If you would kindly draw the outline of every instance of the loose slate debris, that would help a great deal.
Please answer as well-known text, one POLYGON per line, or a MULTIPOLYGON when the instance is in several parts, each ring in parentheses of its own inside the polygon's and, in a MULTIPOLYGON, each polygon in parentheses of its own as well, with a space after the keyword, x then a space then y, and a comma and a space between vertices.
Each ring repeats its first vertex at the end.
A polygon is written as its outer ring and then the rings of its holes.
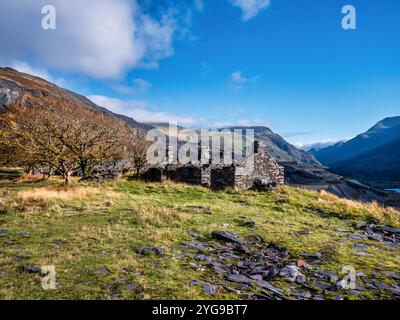
MULTIPOLYGON (((203 237, 196 233, 190 232, 197 241, 191 241, 180 245, 182 252, 180 261, 190 266, 195 266, 197 270, 202 272, 203 280, 195 280, 190 283, 194 285, 201 285, 204 293, 208 295, 215 295, 218 287, 218 293, 224 291, 237 294, 239 299, 254 299, 277 300, 288 299, 317 300, 334 299, 341 300, 362 297, 365 290, 385 290, 385 292, 397 297, 398 289, 393 285, 382 285, 376 282, 376 278, 370 278, 361 272, 357 273, 357 285, 355 290, 348 290, 342 287, 342 275, 330 270, 320 270, 319 264, 324 257, 320 252, 312 253, 306 252, 300 253, 301 259, 289 255, 289 251, 279 245, 268 244, 260 237, 254 233, 251 237, 242 238, 237 234, 226 231, 213 231, 210 238, 203 237), (279 279, 279 289, 273 283, 279 279), (207 270, 215 272, 214 276, 210 276, 207 270), (281 288, 284 282, 284 289, 281 288)), ((364 240, 371 236, 371 231, 378 235, 378 231, 372 231, 372 225, 360 225, 357 233, 353 233, 355 240, 364 240)), ((354 249, 359 249, 358 254, 363 254, 368 245, 354 243, 354 249)), ((395 280, 400 276, 393 272, 381 272, 395 280)), ((388 236, 388 231, 379 230, 384 236, 388 236)), ((349 234, 352 230, 346 230, 349 234)), ((391 232, 391 236, 397 234, 391 232)), ((337 272, 341 272, 338 268, 337 272)))
POLYGON ((384 274, 389 276, 396 280, 400 280, 400 274, 396 274, 395 272, 391 271, 382 271, 382 274, 384 274))
POLYGON ((135 283, 132 283, 125 285, 124 288, 126 291, 132 291, 136 289, 137 287, 138 289, 138 285, 135 283))
POLYGON ((22 238, 29 238, 31 237, 31 233, 29 232, 22 232, 18 233, 18 236, 22 238))
POLYGON ((162 248, 158 247, 142 247, 144 248, 138 247, 134 247, 133 250, 137 253, 143 255, 149 255, 154 254, 158 256, 162 256, 164 255, 164 251, 162 248))
POLYGON ((22 266, 22 271, 27 273, 34 274, 41 273, 42 269, 40 267, 29 265, 25 265, 27 266, 22 266))
POLYGON ((9 233, 8 230, 0 229, 0 236, 5 236, 9 233))
POLYGON ((112 272, 108 269, 104 267, 101 268, 95 271, 95 274, 104 275, 112 274, 110 273, 112 272))
POLYGON ((320 259, 322 255, 320 255, 322 254, 318 252, 316 253, 302 253, 299 255, 305 258, 314 259, 320 259))
POLYGON ((221 240, 226 242, 235 243, 242 243, 243 241, 238 235, 231 232, 223 231, 213 231, 211 235, 213 239, 221 240))
POLYGON ((211 296, 215 294, 216 292, 216 290, 214 286, 210 284, 206 283, 207 284, 204 284, 203 288, 204 292, 208 295, 212 295, 211 296))
POLYGON ((227 275, 226 278, 227 280, 232 282, 241 283, 249 284, 253 282, 253 280, 243 275, 239 274, 229 274, 231 275, 227 275))

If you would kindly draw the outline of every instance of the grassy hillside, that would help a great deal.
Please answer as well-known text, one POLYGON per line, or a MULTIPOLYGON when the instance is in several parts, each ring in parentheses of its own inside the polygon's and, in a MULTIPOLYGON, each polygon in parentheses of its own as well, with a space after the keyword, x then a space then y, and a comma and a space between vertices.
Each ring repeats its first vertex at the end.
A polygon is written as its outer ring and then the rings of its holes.
MULTIPOLYGON (((236 191, 214 192, 204 188, 170 183, 154 184, 123 180, 99 184, 79 184, 75 182, 66 189, 56 178, 46 181, 33 181, 13 176, 14 180, 0 180, 0 299, 239 299, 249 299, 255 288, 230 282, 221 275, 208 268, 206 263, 189 254, 181 255, 186 249, 180 245, 192 241, 194 234, 206 244, 212 231, 223 230, 234 232, 245 239, 257 235, 265 241, 265 246, 289 250, 282 263, 297 263, 309 278, 305 285, 292 283, 283 277, 277 277, 269 282, 290 299, 298 298, 298 292, 312 292, 307 297, 362 299, 375 299, 394 298, 399 281, 389 272, 400 273, 400 247, 367 239, 355 240, 348 236, 362 232, 353 228, 355 222, 360 229, 364 222, 400 227, 400 214, 392 209, 384 209, 375 204, 368 205, 339 199, 329 194, 284 187, 269 194, 236 191), (314 273, 325 270, 340 274, 342 267, 351 264, 361 276, 356 278, 359 290, 324 291, 316 282, 314 273), (41 276, 27 266, 55 265, 57 273, 57 290, 42 290, 40 283, 41 276), (145 255, 135 252, 134 247, 160 246, 164 251, 164 256, 145 255), (320 261, 313 264, 306 264, 303 252, 320 254, 320 261), (206 292, 202 283, 211 284, 215 289, 211 294, 206 292), (365 255, 358 254, 355 245, 364 245, 365 255), (242 294, 233 290, 226 290, 227 286, 247 293, 242 294)), ((234 255, 230 261, 236 263, 234 255)))

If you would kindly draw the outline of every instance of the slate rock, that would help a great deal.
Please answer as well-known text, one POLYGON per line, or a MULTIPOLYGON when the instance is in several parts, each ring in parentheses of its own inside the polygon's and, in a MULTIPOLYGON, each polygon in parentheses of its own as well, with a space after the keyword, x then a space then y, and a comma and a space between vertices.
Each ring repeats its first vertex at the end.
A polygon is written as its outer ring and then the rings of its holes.
POLYGON ((203 261, 208 263, 212 263, 212 258, 208 256, 206 256, 202 254, 195 256, 196 259, 200 261, 203 261))
POLYGON ((249 252, 250 250, 246 247, 242 245, 237 245, 233 248, 233 252, 234 251, 241 254, 245 254, 249 252))
POLYGON ((221 264, 216 262, 213 262, 210 264, 213 270, 218 273, 224 275, 226 275, 228 272, 221 264))
POLYGON ((393 288, 388 288, 387 290, 388 292, 397 296, 400 296, 400 287, 395 287, 393 288))
POLYGON ((43 270, 39 267, 38 266, 26 265, 27 266, 23 266, 22 269, 23 272, 34 274, 41 273, 41 270, 43 270))
POLYGON ((368 247, 364 244, 356 244, 353 246, 353 250, 359 251, 363 251, 368 247))
POLYGON ((114 280, 113 283, 116 284, 121 284, 127 282, 127 279, 125 278, 118 278, 114 280))
POLYGON ((31 237, 31 233, 29 232, 22 232, 18 233, 18 236, 22 238, 29 238, 31 237))
POLYGON ((226 278, 228 281, 238 283, 251 284, 253 280, 243 275, 239 274, 229 274, 231 275, 227 275, 226 278))
POLYGON ((104 275, 106 275, 111 274, 110 270, 107 268, 103 267, 95 271, 95 274, 104 275))
POLYGON ((198 240, 204 240, 202 236, 198 233, 196 231, 190 230, 189 229, 189 234, 193 237, 198 240))
POLYGON ((390 233, 396 234, 400 234, 400 230, 399 228, 395 228, 390 226, 383 226, 382 229, 384 231, 390 233))
POLYGON ((154 254, 158 256, 163 256, 164 254, 164 252, 162 248, 158 247, 142 247, 144 248, 138 247, 134 247, 134 251, 139 254, 143 255, 147 255, 154 254))
POLYGON ((312 294, 311 293, 306 291, 307 292, 301 292, 297 295, 301 298, 308 299, 310 299, 312 298, 312 294))
POLYGON ((235 289, 225 285, 223 285, 223 287, 226 291, 231 292, 238 294, 240 293, 240 290, 235 289))
POLYGON ((394 279, 396 280, 400 280, 400 275, 395 273, 396 272, 390 271, 382 271, 382 275, 383 274, 390 276, 394 279))
POLYGON ((244 241, 236 234, 231 232, 225 231, 213 231, 211 234, 212 238, 223 241, 233 243, 241 243, 244 241))
POLYGON ((299 284, 302 284, 306 282, 307 280, 305 276, 306 275, 300 274, 299 273, 296 277, 295 282, 299 284))
POLYGON ((335 231, 338 232, 345 233, 346 232, 350 232, 350 230, 345 228, 336 228, 335 231))
POLYGON ((8 230, 0 229, 0 236, 5 236, 9 233, 8 230))
POLYGON ((295 281, 297 276, 301 274, 298 267, 294 265, 288 265, 286 266, 280 270, 279 275, 283 277, 287 280, 293 282, 295 281))
POLYGON ((318 253, 302 253, 299 255, 305 258, 316 259, 320 259, 321 257, 321 253, 317 252, 318 253))
POLYGON ((190 241, 187 245, 192 248, 198 250, 198 251, 203 252, 207 251, 207 249, 202 243, 193 241, 190 241))
POLYGON ((269 282, 265 281, 259 281, 256 283, 262 287, 262 288, 270 291, 282 297, 283 295, 281 291, 277 288, 270 284, 269 282))
POLYGON ((208 295, 214 295, 216 291, 215 287, 212 285, 207 283, 205 284, 204 284, 203 288, 204 292, 208 295))
POLYGON ((263 279, 262 275, 258 274, 254 274, 256 275, 251 275, 250 278, 257 281, 263 281, 263 279))
POLYGON ((277 277, 279 275, 279 271, 277 267, 273 266, 270 266, 262 273, 263 279, 268 281, 273 279, 277 277))
POLYGON ((368 240, 368 236, 360 234, 350 234, 348 237, 348 238, 356 240, 368 240))
POLYGON ((363 251, 358 251, 354 253, 355 255, 364 256, 368 255, 368 253, 363 251))
POLYGON ((128 284, 124 286, 124 290, 128 291, 132 291, 136 289, 137 287, 138 289, 138 285, 135 283, 131 283, 129 284, 128 284))
POLYGON ((245 220, 241 222, 242 226, 252 228, 254 228, 256 224, 253 220, 245 220))

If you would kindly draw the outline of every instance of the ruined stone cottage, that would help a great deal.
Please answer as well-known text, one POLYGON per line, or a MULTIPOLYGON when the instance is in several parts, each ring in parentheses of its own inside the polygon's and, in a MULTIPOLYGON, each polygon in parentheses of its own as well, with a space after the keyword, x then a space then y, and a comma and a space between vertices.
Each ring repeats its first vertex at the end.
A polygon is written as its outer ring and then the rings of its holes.
POLYGON ((148 181, 157 182, 168 180, 196 185, 201 185, 210 187, 216 190, 231 188, 245 190, 251 189, 258 190, 268 190, 276 187, 284 183, 284 169, 270 156, 267 153, 266 147, 264 143, 256 141, 254 144, 254 153, 238 162, 234 162, 230 165, 216 165, 211 162, 209 164, 201 165, 190 164, 186 165, 170 164, 163 166, 155 166, 147 168, 143 174, 143 178, 148 181))

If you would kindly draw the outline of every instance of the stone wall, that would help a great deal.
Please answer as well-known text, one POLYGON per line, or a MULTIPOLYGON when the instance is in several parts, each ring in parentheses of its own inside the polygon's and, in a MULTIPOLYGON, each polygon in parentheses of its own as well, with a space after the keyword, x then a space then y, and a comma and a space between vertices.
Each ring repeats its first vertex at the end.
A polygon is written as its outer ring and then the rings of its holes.
POLYGON ((233 166, 225 166, 227 167, 212 168, 211 170, 210 187, 215 190, 221 190, 229 188, 235 188, 235 167, 233 166))
POLYGON ((210 186, 213 189, 219 190, 229 188, 234 188, 246 190, 250 189, 261 190, 269 190, 279 185, 284 184, 284 168, 279 165, 275 160, 266 153, 265 145, 258 142, 255 146, 256 153, 246 158, 239 163, 235 163, 230 166, 222 166, 204 165, 202 166, 189 164, 185 166, 172 165, 156 168, 151 168, 146 171, 144 175, 145 179, 151 181, 162 181, 168 179, 174 181, 198 185, 210 186))
POLYGON ((186 183, 196 185, 201 185, 202 183, 202 175, 203 171, 202 167, 197 166, 193 165, 189 165, 185 166, 182 166, 177 168, 175 172, 174 181, 186 183))

